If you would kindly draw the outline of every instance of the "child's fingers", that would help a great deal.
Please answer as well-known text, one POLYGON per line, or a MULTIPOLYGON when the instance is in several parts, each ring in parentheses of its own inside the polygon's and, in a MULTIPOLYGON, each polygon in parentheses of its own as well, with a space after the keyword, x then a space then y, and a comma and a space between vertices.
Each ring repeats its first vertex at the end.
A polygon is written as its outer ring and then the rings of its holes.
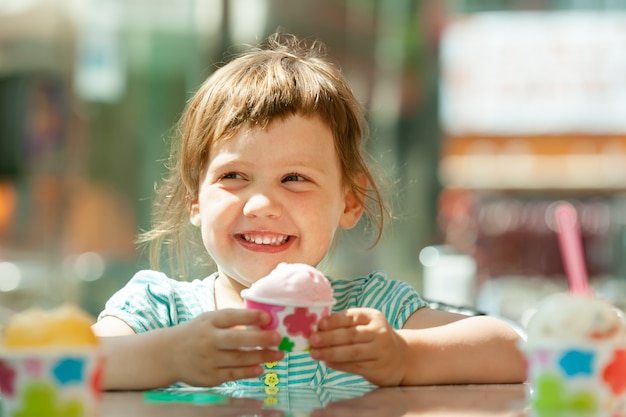
POLYGON ((323 331, 341 328, 352 327, 359 325, 364 325, 369 323, 371 319, 371 314, 369 310, 365 309, 356 308, 342 311, 325 317, 320 320, 318 324, 318 329, 323 331))
POLYGON ((224 309, 211 312, 211 320, 214 327, 224 329, 240 325, 249 326, 261 326, 266 325, 272 320, 268 313, 260 310, 248 309, 224 309))
POLYGON ((347 327, 337 329, 319 332, 314 332, 309 339, 309 342, 313 348, 318 348, 334 346, 358 344, 371 342, 375 337, 374 333, 358 327, 347 327))
POLYGON ((280 344, 281 340, 281 335, 276 331, 247 329, 221 329, 216 331, 215 338, 215 346, 221 350, 226 350, 246 348, 274 348, 280 344))
POLYGON ((313 359, 319 360, 331 363, 335 362, 340 363, 354 363, 375 360, 381 353, 371 349, 371 345, 363 343, 347 345, 327 347, 325 348, 315 348, 311 349, 310 354, 313 359))
POLYGON ((275 350, 260 349, 256 350, 242 350, 220 351, 213 352, 207 358, 198 358, 194 360, 191 368, 186 372, 186 376, 183 380, 191 385, 200 386, 215 386, 227 381, 237 380, 257 377, 263 374, 264 370, 263 363, 278 361, 284 357, 284 352, 275 350))

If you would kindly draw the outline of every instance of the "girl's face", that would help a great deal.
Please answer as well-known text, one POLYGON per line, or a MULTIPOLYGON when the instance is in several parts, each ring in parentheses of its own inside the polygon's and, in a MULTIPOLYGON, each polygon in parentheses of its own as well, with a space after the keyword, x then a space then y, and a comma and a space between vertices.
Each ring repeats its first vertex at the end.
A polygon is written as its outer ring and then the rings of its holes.
POLYGON ((342 176, 331 131, 320 119, 294 115, 283 120, 277 119, 264 130, 259 128, 243 129, 233 138, 216 144, 212 147, 206 171, 201 181, 198 198, 191 207, 191 222, 201 228, 202 239, 209 254, 216 263, 220 276, 229 278, 246 287, 267 274, 280 262, 299 262, 317 266, 328 250, 338 227, 351 228, 357 223, 363 209, 351 191, 342 185, 342 176))

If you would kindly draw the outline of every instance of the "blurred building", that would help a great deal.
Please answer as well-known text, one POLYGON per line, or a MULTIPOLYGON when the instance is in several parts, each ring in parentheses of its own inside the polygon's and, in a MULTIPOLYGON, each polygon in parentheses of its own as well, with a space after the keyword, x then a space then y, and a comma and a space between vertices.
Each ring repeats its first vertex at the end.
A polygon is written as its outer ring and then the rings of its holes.
POLYGON ((567 289, 567 280, 555 230, 553 209, 557 201, 565 200, 574 205, 577 211, 588 275, 597 292, 621 306, 626 304, 624 293, 624 193, 626 187, 626 120, 622 115, 626 100, 626 14, 623 2, 558 2, 562 6, 554 10, 494 10, 464 13, 449 20, 443 33, 440 54, 442 145, 438 169, 443 188, 439 196, 438 221, 446 242, 461 253, 469 254, 477 263, 476 285, 481 289, 477 301, 480 307, 521 320, 524 310, 530 310, 546 293, 567 289))

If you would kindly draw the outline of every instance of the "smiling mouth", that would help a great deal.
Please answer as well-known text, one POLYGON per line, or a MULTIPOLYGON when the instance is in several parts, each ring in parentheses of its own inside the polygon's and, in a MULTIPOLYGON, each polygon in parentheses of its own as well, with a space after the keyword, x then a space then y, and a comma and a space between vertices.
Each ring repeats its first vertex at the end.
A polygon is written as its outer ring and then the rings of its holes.
POLYGON ((247 242, 261 245, 265 245, 278 246, 286 243, 290 239, 290 235, 277 235, 273 236, 263 235, 245 234, 241 234, 242 239, 247 242))

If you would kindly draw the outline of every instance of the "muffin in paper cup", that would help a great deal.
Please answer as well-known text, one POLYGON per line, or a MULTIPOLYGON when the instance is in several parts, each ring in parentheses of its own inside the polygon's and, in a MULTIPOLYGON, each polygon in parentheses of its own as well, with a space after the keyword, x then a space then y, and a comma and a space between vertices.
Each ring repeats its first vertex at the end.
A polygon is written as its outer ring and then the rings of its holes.
POLYGON ((244 296, 244 303, 246 308, 262 310, 267 312, 271 318, 270 323, 262 327, 263 330, 276 330, 281 334, 282 338, 278 349, 287 352, 302 352, 310 350, 309 339, 312 332, 317 328, 317 324, 321 318, 329 315, 335 301, 308 305, 298 305, 248 296, 244 296))
POLYGON ((520 343, 520 348, 526 359, 529 402, 536 416, 575 415, 623 415, 626 410, 626 344, 611 342, 586 342, 570 343, 547 340, 520 343))
POLYGON ((65 306, 49 311, 34 309, 17 314, 9 319, 0 348, 0 396, 2 400, 0 417, 93 417, 97 416, 101 395, 101 383, 104 367, 104 358, 99 347, 99 341, 92 332, 90 318, 76 307, 65 306))

